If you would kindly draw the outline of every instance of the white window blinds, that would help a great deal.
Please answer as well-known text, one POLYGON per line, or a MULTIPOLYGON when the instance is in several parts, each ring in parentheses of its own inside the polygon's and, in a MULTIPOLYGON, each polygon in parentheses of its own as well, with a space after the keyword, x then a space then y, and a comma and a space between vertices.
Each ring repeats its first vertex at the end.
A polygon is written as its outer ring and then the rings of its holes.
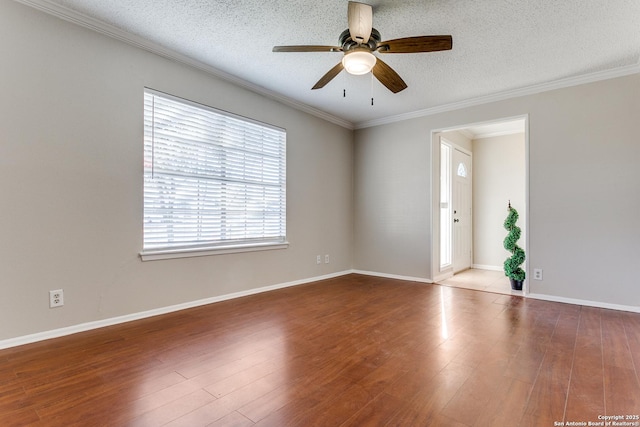
POLYGON ((145 90, 144 99, 144 250, 219 248, 252 245, 276 244, 285 242, 286 228, 286 138, 284 130, 150 90, 145 90))

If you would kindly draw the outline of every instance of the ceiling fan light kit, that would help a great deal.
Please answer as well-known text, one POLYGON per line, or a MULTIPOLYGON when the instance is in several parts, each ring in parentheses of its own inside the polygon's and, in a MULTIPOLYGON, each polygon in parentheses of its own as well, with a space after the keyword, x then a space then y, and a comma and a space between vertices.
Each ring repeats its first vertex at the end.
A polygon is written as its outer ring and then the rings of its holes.
POLYGON ((376 63, 377 59, 370 51, 364 50, 354 50, 345 54, 342 60, 342 64, 347 72, 353 75, 361 75, 369 73, 372 70, 376 63))
POLYGON ((373 13, 371 5, 350 1, 348 5, 348 29, 342 32, 339 38, 340 46, 297 45, 291 46, 275 46, 272 52, 343 52, 344 56, 341 62, 328 71, 311 89, 319 89, 325 86, 344 69, 349 73, 355 75, 363 75, 371 71, 376 78, 393 93, 397 93, 405 89, 407 85, 397 73, 387 64, 373 54, 375 52, 382 54, 432 52, 452 49, 452 37, 448 35, 443 35, 408 37, 385 41, 381 41, 380 33, 372 27, 373 23, 373 13))

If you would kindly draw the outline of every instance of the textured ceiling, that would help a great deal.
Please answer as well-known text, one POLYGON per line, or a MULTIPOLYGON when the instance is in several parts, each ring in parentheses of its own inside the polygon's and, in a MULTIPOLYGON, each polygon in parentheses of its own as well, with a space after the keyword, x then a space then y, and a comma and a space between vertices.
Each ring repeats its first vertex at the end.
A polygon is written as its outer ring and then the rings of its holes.
POLYGON ((385 40, 416 35, 452 34, 453 50, 431 53, 385 55, 384 60, 400 74, 409 86, 406 90, 394 95, 369 75, 353 76, 343 72, 323 89, 311 91, 313 84, 342 58, 342 53, 272 53, 273 45, 304 44, 338 45, 338 36, 347 26, 347 1, 274 0, 270 1, 244 0, 37 0, 36 3, 53 3, 94 18, 239 78, 259 87, 322 111, 356 125, 386 118, 439 107, 558 80, 637 65, 640 57, 640 0, 481 0, 414 0, 396 1, 372 0, 374 25, 385 40))

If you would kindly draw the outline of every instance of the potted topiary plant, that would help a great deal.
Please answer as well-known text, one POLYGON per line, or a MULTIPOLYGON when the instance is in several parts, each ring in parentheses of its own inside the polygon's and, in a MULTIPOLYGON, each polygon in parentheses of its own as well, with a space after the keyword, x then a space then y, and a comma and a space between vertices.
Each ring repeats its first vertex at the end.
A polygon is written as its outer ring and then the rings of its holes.
POLYGON ((523 282, 525 279, 525 271, 519 266, 525 262, 525 251, 516 244, 521 235, 521 229, 516 225, 519 215, 515 208, 512 207, 509 200, 508 209, 508 215, 504 222, 504 228, 508 230, 508 234, 504 240, 503 244, 505 249, 513 254, 504 261, 504 268, 505 274, 510 280, 512 289, 517 290, 522 290, 523 282))

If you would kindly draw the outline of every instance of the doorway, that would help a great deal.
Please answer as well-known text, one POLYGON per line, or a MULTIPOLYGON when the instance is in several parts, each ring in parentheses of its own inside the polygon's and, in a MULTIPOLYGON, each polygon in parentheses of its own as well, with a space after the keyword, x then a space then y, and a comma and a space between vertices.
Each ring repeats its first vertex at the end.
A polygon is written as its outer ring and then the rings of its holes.
MULTIPOLYGON (((471 281, 484 282, 482 288, 495 292, 504 277, 502 266, 507 254, 502 245, 505 234, 502 224, 506 215, 506 207, 509 200, 517 200, 516 205, 520 214, 519 226, 524 230, 519 244, 528 252, 527 238, 528 164, 528 122, 527 115, 498 121, 472 124, 450 129, 437 130, 432 133, 432 193, 433 197, 432 234, 432 269, 434 282, 450 281, 455 277, 456 281, 467 283, 471 281), (443 177, 450 177, 449 184, 443 177)), ((479 289, 478 283, 471 288, 479 289)), ((509 291, 508 278, 505 283, 509 291)), ((525 294, 528 287, 525 280, 525 294)))

